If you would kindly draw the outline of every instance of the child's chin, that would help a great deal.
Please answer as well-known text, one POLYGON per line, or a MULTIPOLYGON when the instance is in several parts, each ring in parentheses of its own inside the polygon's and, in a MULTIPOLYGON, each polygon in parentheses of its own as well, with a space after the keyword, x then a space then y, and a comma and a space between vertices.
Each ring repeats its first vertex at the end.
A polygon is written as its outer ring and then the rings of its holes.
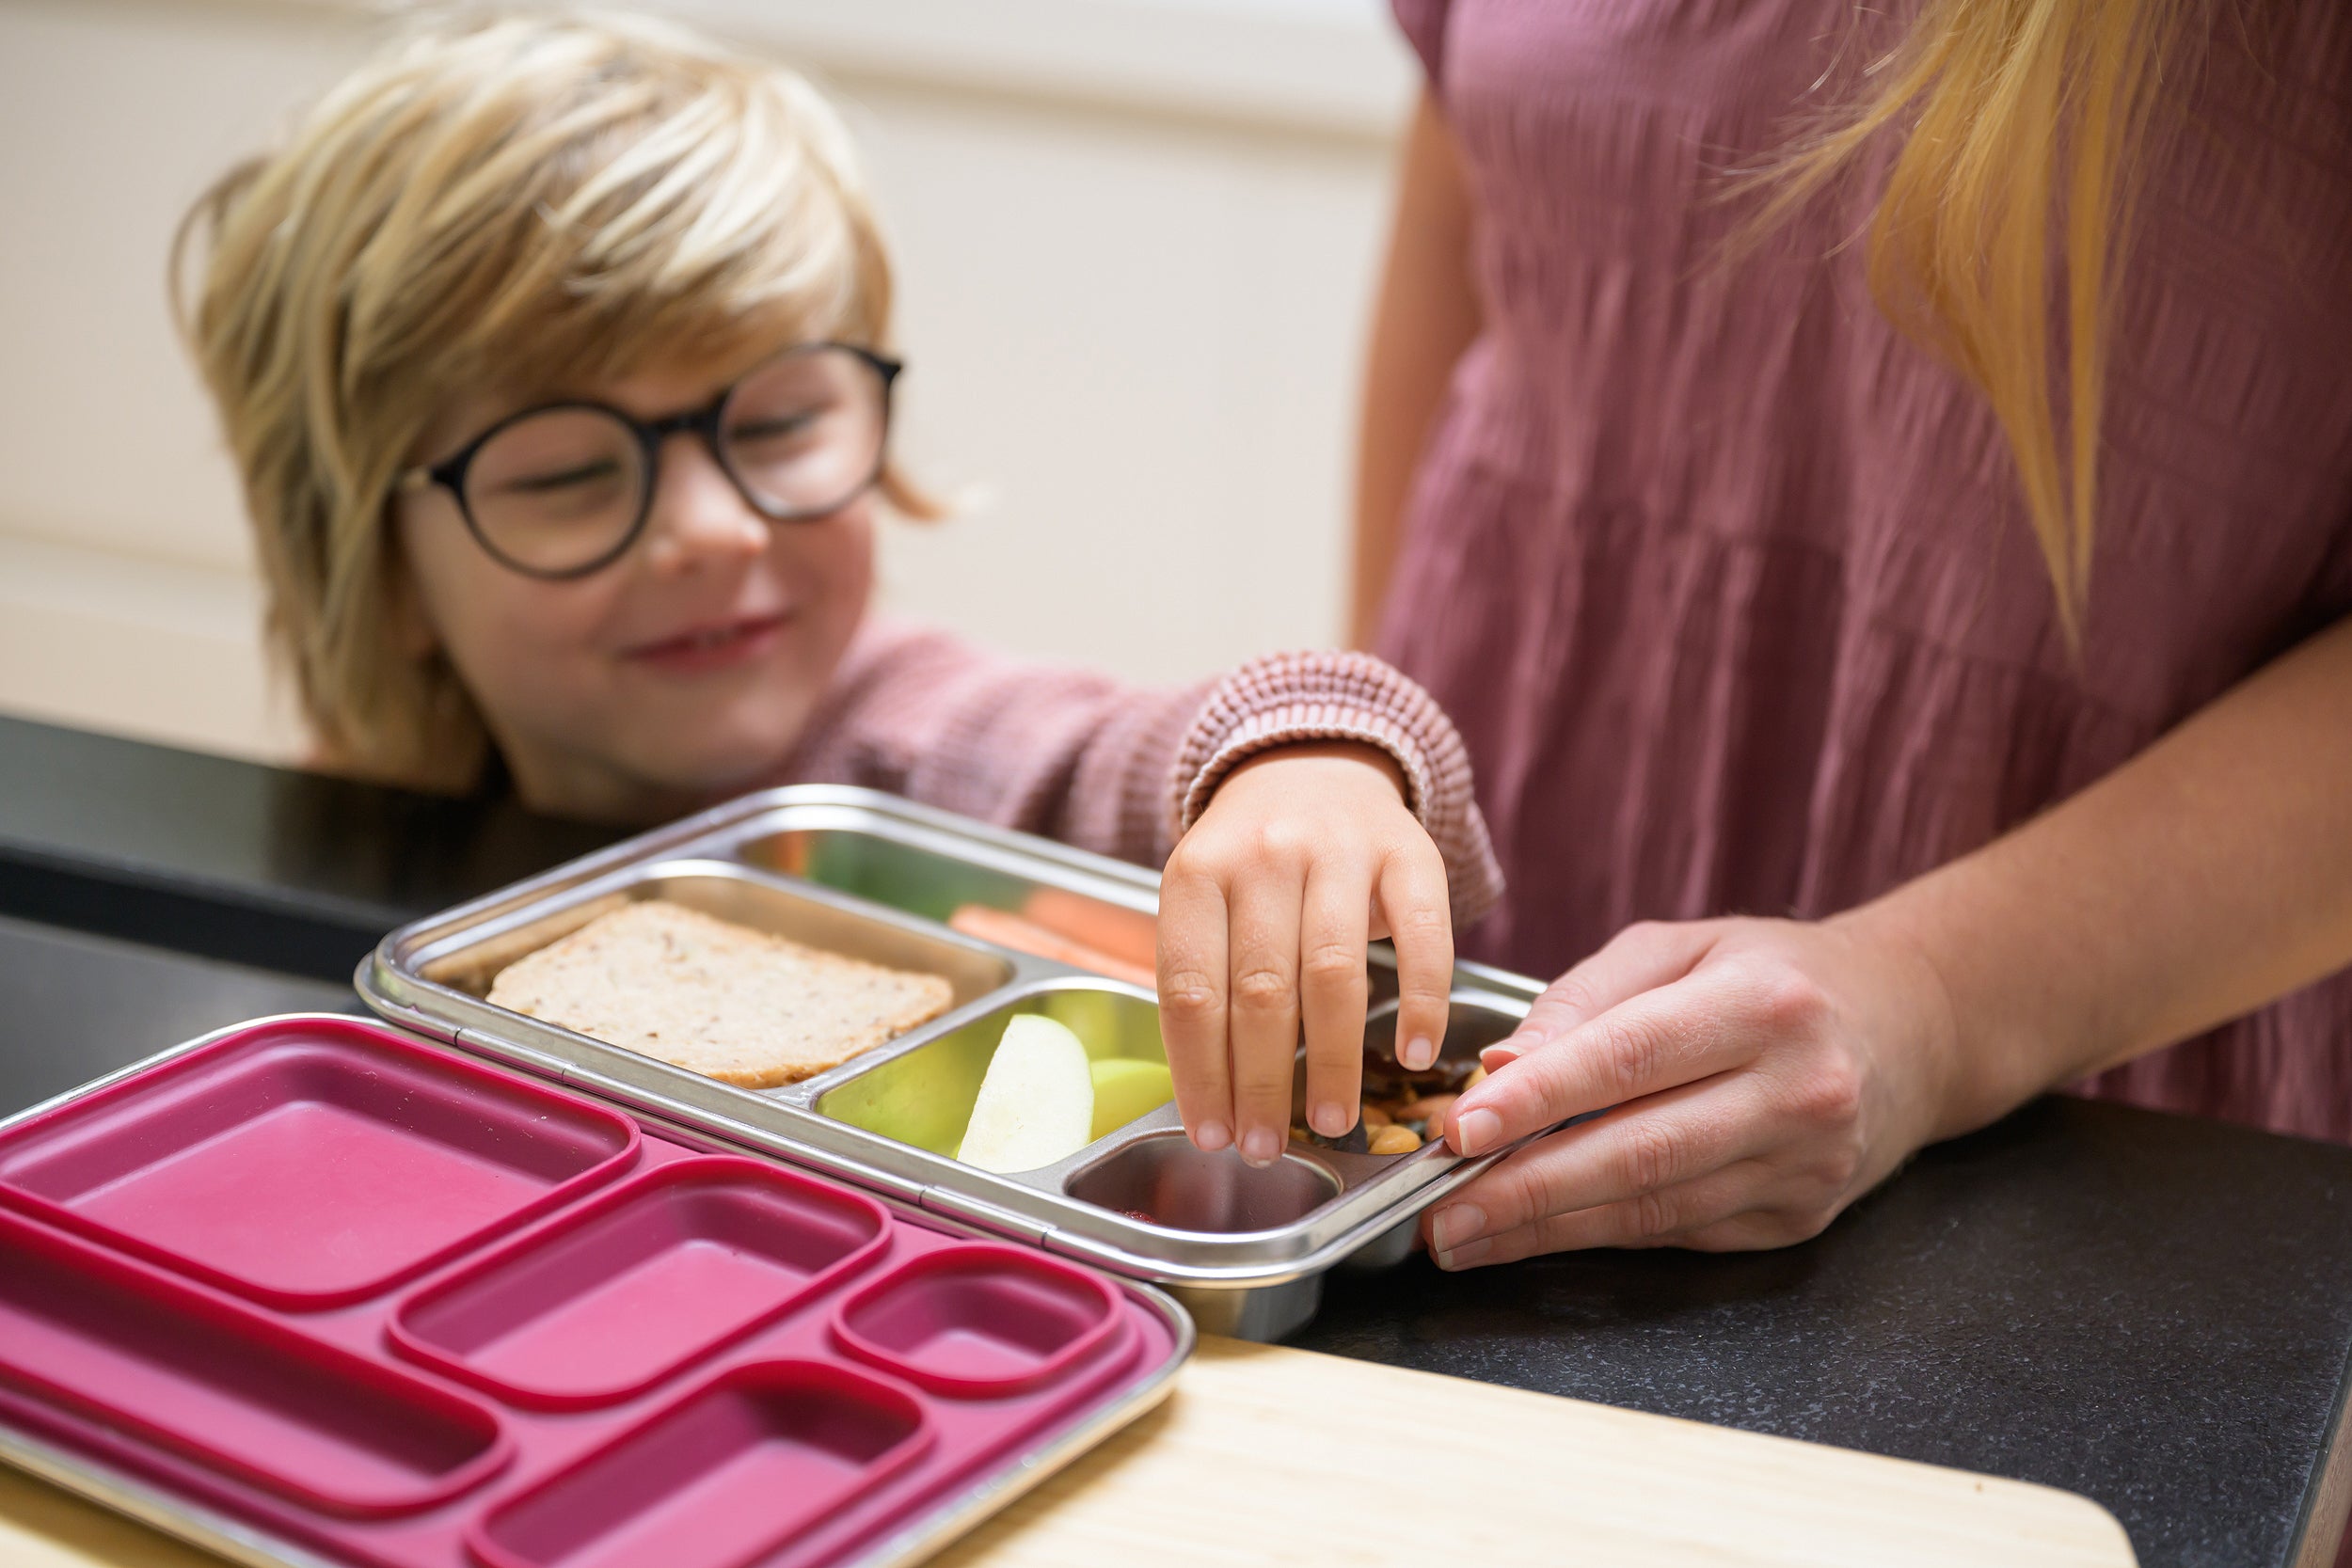
POLYGON ((780 783, 799 736, 796 730, 731 736, 722 738, 699 736, 695 745, 648 749, 643 759, 644 770, 675 794, 707 799, 725 798, 780 783))

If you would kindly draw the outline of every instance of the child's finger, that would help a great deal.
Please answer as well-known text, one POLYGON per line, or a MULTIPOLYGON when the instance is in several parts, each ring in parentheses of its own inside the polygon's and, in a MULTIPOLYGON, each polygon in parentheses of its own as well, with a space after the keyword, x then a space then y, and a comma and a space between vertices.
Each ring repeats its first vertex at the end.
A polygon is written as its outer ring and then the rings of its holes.
POLYGON ((1196 1146, 1210 1153, 1234 1142, 1234 1115, 1228 1066, 1228 913, 1223 889, 1214 877, 1171 869, 1162 884, 1157 929, 1157 980, 1162 1035, 1183 1122, 1196 1146))
POLYGON ((1227 893, 1232 914, 1229 935, 1231 978, 1228 1008, 1236 1138, 1244 1159, 1256 1166, 1279 1161, 1287 1143, 1293 1063, 1298 1041, 1299 908, 1303 877, 1263 864, 1227 893))
POLYGON ((1447 882, 1443 863, 1434 846, 1424 839, 1417 845, 1391 854, 1379 874, 1378 895, 1396 955, 1400 991, 1395 1039, 1399 1063, 1409 1070, 1422 1070, 1434 1064, 1443 1043, 1454 968, 1454 947, 1447 882))
POLYGON ((1355 1124, 1360 1101, 1363 1037, 1368 988, 1366 953, 1372 888, 1367 869, 1325 867, 1310 873, 1305 894, 1300 943, 1301 1001, 1306 1040, 1306 1119, 1309 1126, 1327 1137, 1339 1137, 1355 1124))

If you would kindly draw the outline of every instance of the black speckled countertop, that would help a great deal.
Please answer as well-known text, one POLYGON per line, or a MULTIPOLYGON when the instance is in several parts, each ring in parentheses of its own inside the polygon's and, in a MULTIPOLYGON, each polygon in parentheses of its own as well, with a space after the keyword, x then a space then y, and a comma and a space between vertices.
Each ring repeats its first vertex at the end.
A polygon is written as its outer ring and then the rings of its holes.
MULTIPOLYGON (((1322 1314, 1291 1341, 1301 1347, 2038 1481, 2088 1495, 2116 1513, 2149 1568, 2332 1563, 2327 1505, 2348 1477, 2336 1437, 2352 1366, 2352 1150, 2108 1105, 2049 1099, 1974 1136, 1931 1149, 1810 1244, 1770 1254, 1609 1253, 1565 1256, 1448 1276, 1418 1259, 1389 1274, 1331 1275, 1322 1314)), ((349 970, 381 930, 587 850, 611 835, 497 806, 437 800, 0 719, 0 1115, 235 1019, 297 1007, 353 1006, 349 970)), ((1399 1485, 1411 1484, 1408 1443, 1399 1448, 1399 1485)))
POLYGON ((1418 1259, 1393 1276, 1332 1276, 1322 1313, 1293 1342, 1308 1348, 2041 1482, 2090 1496, 2122 1520, 2145 1565, 2295 1563, 2341 1409, 2352 1331, 2352 1150, 2113 1105, 2050 1098, 1981 1132, 1932 1148, 1811 1243, 1773 1253, 1713 1256, 1667 1251, 1567 1255, 1451 1276, 1418 1259))
POLYGON ((0 717, 0 912, 160 944, 173 949, 337 981, 346 980, 379 936, 392 927, 614 841, 620 832, 532 816, 507 799, 485 802, 424 796, 0 717))

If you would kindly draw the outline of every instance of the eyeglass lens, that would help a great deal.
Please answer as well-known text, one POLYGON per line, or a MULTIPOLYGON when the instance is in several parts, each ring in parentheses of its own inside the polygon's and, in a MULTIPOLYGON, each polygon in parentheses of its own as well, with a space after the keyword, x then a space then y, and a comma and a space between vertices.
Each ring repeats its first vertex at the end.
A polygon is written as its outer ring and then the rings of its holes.
MULTIPOLYGON (((464 499, 475 526, 497 554, 527 571, 564 574, 599 562, 626 544, 648 503, 652 479, 636 431, 608 411, 562 406, 534 413, 501 430, 481 447, 467 470, 464 499)), ((739 382, 720 413, 718 455, 736 483, 763 512, 779 518, 820 516, 840 508, 872 480, 880 462, 885 425, 885 379, 869 362, 845 350, 828 347, 792 351, 766 363, 739 382)))

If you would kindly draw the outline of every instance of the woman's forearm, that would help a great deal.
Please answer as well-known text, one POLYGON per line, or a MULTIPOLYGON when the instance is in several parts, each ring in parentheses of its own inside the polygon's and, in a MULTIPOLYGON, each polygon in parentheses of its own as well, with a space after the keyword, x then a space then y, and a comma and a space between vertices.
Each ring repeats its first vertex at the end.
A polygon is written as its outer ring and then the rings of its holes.
POLYGON ((1913 947, 1939 974, 1949 1007, 1951 1054, 1939 1137, 1977 1127, 2042 1089, 2199 1033, 2352 962, 2352 620, 2317 634, 2233 688, 2113 773, 2002 839, 1839 919, 1913 947))
POLYGON ((1408 131, 1402 154, 1394 223, 1377 300, 1368 353, 1359 437, 1350 631, 1353 646, 1369 645, 1398 547, 1406 500, 1428 432, 1457 359, 1478 331, 1479 316, 1469 263, 1470 209, 1452 135, 1424 93, 1408 131))

